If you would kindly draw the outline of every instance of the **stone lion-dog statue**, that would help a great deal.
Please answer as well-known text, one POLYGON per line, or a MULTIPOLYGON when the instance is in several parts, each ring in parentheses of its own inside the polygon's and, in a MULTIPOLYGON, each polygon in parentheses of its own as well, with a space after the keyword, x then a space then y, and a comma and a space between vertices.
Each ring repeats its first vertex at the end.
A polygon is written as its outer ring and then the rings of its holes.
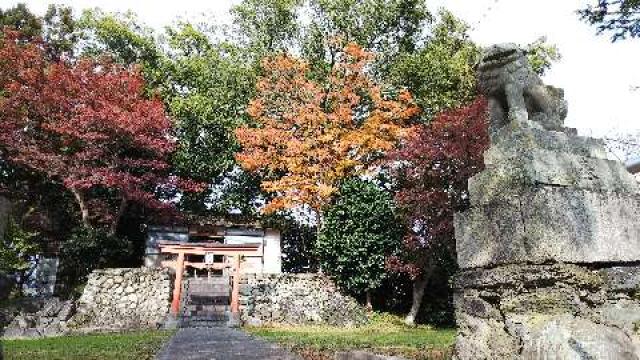
POLYGON ((478 85, 480 92, 486 96, 488 100, 490 115, 490 130, 492 134, 512 121, 523 121, 530 120, 548 130, 557 131, 565 131, 563 124, 566 117, 568 108, 567 103, 564 99, 564 90, 545 85, 529 64, 525 51, 514 44, 509 43, 490 46, 484 51, 477 67, 478 85))

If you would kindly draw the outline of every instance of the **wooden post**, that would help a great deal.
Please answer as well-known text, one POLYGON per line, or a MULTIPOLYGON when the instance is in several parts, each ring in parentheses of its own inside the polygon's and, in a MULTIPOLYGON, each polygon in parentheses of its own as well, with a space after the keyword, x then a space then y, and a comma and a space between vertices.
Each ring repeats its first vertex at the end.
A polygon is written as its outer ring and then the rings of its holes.
POLYGON ((239 313, 239 297, 240 275, 240 255, 236 254, 234 257, 234 262, 233 269, 234 267, 233 280, 232 290, 231 303, 231 311, 234 315, 239 313))
POLYGON ((171 307, 171 315, 177 316, 179 312, 180 306, 180 301, 182 286, 182 282, 184 270, 184 259, 185 255, 184 252, 179 252, 177 260, 175 267, 175 280, 174 284, 173 297, 171 307))

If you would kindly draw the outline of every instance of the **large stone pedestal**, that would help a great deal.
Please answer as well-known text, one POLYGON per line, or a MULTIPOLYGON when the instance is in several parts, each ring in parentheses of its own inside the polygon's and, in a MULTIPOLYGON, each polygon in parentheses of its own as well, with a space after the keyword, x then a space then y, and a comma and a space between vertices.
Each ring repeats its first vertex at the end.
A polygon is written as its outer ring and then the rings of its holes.
POLYGON ((469 180, 471 209, 455 216, 458 262, 461 270, 454 282, 457 321, 460 328, 456 345, 457 358, 465 359, 640 359, 640 195, 638 183, 619 162, 607 160, 602 144, 597 140, 575 136, 571 131, 549 131, 529 120, 513 120, 492 135, 493 144, 485 155, 486 170, 469 180))
POLYGON ((457 293, 456 304, 459 333, 456 345, 457 358, 462 359, 612 359, 637 359, 640 352, 638 329, 640 325, 640 302, 637 291, 640 280, 640 266, 583 266, 568 264, 547 265, 507 265, 489 269, 477 269, 461 271, 455 283, 457 293))

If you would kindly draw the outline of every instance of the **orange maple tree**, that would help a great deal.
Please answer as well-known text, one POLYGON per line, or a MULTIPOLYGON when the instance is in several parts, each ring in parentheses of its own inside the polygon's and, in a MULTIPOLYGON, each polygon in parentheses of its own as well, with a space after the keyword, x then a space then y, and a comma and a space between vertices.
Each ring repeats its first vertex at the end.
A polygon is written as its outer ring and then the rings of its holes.
POLYGON ((249 103, 248 113, 256 123, 252 126, 243 126, 237 129, 236 136, 243 149, 237 156, 239 163, 248 171, 257 172, 263 177, 262 188, 276 195, 265 207, 265 212, 305 205, 319 212, 337 190, 340 180, 369 171, 374 163, 411 132, 410 120, 420 111, 407 90, 385 89, 374 81, 365 73, 374 56, 354 43, 347 45, 337 58, 327 78, 320 81, 312 79, 308 63, 286 55, 265 58, 262 63, 264 74, 258 81, 256 98, 249 103))

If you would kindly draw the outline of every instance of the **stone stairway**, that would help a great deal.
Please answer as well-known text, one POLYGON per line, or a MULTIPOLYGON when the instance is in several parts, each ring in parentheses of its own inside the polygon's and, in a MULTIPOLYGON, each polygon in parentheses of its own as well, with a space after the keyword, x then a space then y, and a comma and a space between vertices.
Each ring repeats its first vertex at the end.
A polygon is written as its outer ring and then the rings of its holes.
POLYGON ((179 327, 185 328, 194 327, 213 327, 226 326, 230 316, 230 298, 231 290, 229 277, 223 276, 216 276, 208 278, 195 278, 185 279, 182 295, 182 307, 180 316, 179 327))

